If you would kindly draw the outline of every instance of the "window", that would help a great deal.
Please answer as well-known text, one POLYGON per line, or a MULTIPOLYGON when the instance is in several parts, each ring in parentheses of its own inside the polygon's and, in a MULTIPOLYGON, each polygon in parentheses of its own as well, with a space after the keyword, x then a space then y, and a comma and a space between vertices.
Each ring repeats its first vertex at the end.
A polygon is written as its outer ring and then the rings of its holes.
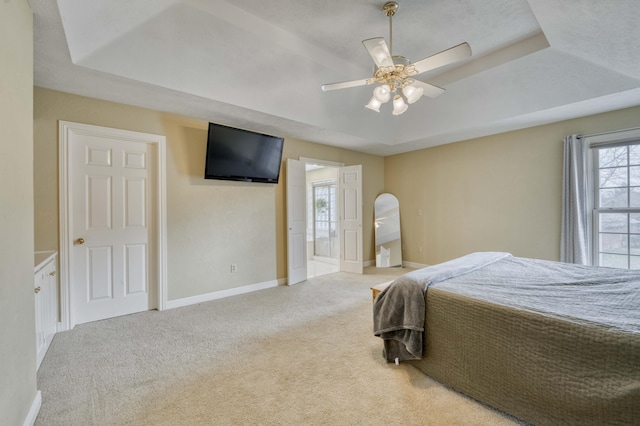
POLYGON ((593 185, 595 190, 593 223, 594 227, 594 237, 593 242, 595 263, 601 266, 635 269, 640 269, 640 140, 614 144, 592 145, 595 170, 593 185))

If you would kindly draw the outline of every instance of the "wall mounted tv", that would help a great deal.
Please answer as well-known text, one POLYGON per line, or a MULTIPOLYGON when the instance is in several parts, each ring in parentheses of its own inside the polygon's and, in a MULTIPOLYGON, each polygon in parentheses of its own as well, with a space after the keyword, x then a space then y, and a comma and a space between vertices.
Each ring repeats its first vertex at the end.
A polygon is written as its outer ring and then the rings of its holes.
POLYGON ((268 183, 278 183, 283 145, 283 138, 258 133, 229 127, 212 123, 209 123, 205 170, 205 179, 216 179, 268 183))

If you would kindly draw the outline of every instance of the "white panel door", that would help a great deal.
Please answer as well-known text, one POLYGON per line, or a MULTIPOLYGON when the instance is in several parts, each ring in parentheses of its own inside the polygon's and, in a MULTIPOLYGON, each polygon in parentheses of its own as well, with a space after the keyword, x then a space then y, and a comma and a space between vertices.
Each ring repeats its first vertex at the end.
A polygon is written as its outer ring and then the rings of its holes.
POLYGON ((288 284, 291 285, 304 281, 307 277, 306 222, 306 178, 305 163, 301 161, 291 159, 287 159, 287 176, 286 180, 287 190, 287 226, 288 230, 287 234, 288 246, 288 284))
POLYGON ((149 285, 149 251, 153 186, 152 151, 147 143, 97 134, 77 132, 72 135, 69 142, 70 230, 70 298, 73 323, 78 324, 152 309, 156 307, 155 297, 151 297, 149 285))
POLYGON ((341 245, 340 256, 340 271, 349 272, 363 274, 363 244, 362 221, 362 165, 357 165, 340 168, 339 176, 340 198, 339 196, 340 216, 340 241, 341 245))

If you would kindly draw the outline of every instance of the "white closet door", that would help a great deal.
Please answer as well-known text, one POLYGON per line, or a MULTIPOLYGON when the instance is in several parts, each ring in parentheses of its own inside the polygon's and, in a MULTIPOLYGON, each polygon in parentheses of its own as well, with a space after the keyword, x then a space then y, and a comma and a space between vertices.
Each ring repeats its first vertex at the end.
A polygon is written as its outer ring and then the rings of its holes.
POLYGON ((154 163, 149 158, 151 149, 147 143, 90 132, 75 132, 69 141, 70 221, 70 299, 74 325, 148 310, 156 307, 155 298, 151 297, 149 285, 149 244, 153 205, 150 201, 154 186, 151 181, 154 175, 150 170, 154 163))

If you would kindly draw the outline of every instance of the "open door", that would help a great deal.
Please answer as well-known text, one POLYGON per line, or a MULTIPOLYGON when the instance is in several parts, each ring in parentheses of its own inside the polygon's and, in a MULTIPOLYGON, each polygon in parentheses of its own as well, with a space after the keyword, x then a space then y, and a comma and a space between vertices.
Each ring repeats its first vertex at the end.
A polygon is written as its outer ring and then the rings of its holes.
POLYGON ((291 285, 304 281, 307 277, 307 266, 306 227, 306 186, 305 163, 294 159, 287 159, 286 192, 287 206, 288 276, 288 284, 291 285))
POLYGON ((363 245, 362 212, 362 165, 354 165, 340 168, 339 175, 339 188, 340 194, 339 198, 340 216, 340 271, 363 274, 363 245))

